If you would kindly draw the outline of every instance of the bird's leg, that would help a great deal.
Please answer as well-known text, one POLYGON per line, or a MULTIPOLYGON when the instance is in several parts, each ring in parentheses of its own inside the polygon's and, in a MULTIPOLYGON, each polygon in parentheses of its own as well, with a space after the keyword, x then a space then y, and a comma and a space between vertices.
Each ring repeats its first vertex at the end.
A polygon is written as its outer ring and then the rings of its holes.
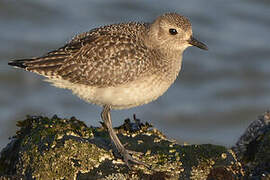
POLYGON ((136 160, 133 158, 132 157, 128 151, 129 150, 126 150, 118 138, 112 126, 111 118, 110 113, 110 106, 106 105, 105 105, 101 114, 101 117, 108 130, 111 140, 115 146, 116 148, 123 158, 128 167, 130 168, 128 161, 130 161, 134 163, 141 164, 145 164, 141 162, 136 160))

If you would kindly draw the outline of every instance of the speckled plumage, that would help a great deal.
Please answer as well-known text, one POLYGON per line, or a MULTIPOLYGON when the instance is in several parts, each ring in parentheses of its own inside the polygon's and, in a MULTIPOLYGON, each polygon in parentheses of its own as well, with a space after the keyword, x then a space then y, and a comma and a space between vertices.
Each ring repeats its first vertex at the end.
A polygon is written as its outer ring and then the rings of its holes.
POLYGON ((188 19, 175 13, 168 13, 159 17, 151 23, 129 23, 115 24, 93 29, 88 32, 77 35, 68 43, 64 46, 58 49, 48 53, 43 56, 35 58, 14 61, 10 64, 16 66, 21 67, 28 71, 34 72, 43 75, 47 77, 49 82, 53 83, 56 87, 71 89, 76 95, 89 102, 101 105, 109 105, 113 108, 118 109, 128 108, 144 104, 156 99, 166 91, 176 78, 181 68, 182 54, 185 48, 191 45, 187 42, 192 33, 191 29, 191 25, 188 19), (171 35, 166 29, 173 28, 178 29, 178 36, 171 35))
POLYGON ((26 70, 36 72, 46 76, 49 78, 54 78, 68 80, 69 82, 87 85, 97 87, 107 87, 116 86, 133 80, 148 70, 152 64, 151 59, 151 53, 142 42, 140 38, 140 33, 144 32, 146 28, 146 24, 132 23, 120 24, 106 26, 94 29, 88 32, 80 34, 73 38, 67 45, 40 58, 34 59, 31 61, 25 61, 26 70))
POLYGON ((70 89, 75 94, 86 101, 103 106, 101 117, 117 150, 122 156, 125 162, 129 166, 129 161, 147 166, 146 164, 135 159, 130 155, 130 151, 126 150, 117 136, 113 128, 110 113, 110 109, 123 109, 137 106, 148 103, 156 99, 164 93, 175 80, 181 68, 183 51, 189 46, 193 45, 203 49, 207 49, 206 45, 198 41, 192 37, 191 25, 188 19, 175 13, 168 13, 159 17, 151 23, 129 23, 115 24, 97 28, 85 33, 79 34, 63 47, 48 53, 43 56, 35 58, 12 61, 8 64, 17 67, 46 76, 48 81, 57 87, 70 89))

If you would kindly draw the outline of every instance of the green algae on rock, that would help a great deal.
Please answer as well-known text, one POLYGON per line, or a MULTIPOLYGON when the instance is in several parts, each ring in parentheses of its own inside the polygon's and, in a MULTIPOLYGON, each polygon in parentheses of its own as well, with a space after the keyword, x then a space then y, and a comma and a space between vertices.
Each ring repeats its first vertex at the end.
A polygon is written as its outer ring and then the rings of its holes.
POLYGON ((73 117, 70 119, 63 119, 56 116, 50 118, 38 116, 28 116, 26 120, 17 122, 20 129, 9 144, 2 150, 0 158, 0 174, 3 177, 12 176, 21 177, 29 179, 205 179, 215 177, 220 173, 219 177, 236 178, 242 176, 242 169, 233 152, 221 146, 207 144, 201 145, 180 145, 174 141, 167 139, 161 132, 147 124, 136 122, 136 127, 128 120, 121 126, 116 128, 119 137, 123 143, 127 143, 126 147, 130 150, 140 152, 133 154, 133 157, 139 159, 151 167, 148 168, 142 165, 133 165, 132 170, 129 170, 122 160, 118 159, 112 148, 109 136, 103 127, 88 127, 82 122, 73 117))

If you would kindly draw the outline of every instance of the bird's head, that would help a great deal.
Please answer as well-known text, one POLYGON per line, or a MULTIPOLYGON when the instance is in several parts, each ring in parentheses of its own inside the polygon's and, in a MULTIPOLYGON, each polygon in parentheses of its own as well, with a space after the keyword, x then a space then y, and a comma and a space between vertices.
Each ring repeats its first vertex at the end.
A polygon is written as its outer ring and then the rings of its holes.
POLYGON ((208 49, 206 45, 199 41, 195 39, 192 35, 192 27, 190 21, 185 17, 175 13, 166 13, 166 14, 159 16, 154 22, 149 25, 148 33, 147 35, 151 45, 155 48, 164 48, 168 50, 175 51, 184 51, 187 47, 191 46, 195 46, 202 49, 206 50, 208 49))

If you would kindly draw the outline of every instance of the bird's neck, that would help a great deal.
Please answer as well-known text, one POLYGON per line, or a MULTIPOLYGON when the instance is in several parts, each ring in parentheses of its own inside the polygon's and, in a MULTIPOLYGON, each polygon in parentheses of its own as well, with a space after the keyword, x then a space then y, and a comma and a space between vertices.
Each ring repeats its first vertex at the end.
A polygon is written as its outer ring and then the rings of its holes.
POLYGON ((170 48, 170 46, 165 43, 160 46, 155 44, 157 43, 152 40, 156 38, 148 38, 152 36, 155 36, 155 34, 150 34, 153 33, 149 31, 145 31, 143 35, 141 36, 143 39, 144 45, 154 53, 157 57, 161 57, 159 59, 153 60, 155 65, 159 71, 156 72, 161 73, 161 74, 168 82, 172 83, 176 78, 181 69, 182 63, 182 55, 186 47, 183 47, 183 49, 179 49, 175 50, 170 48))
POLYGON ((167 75, 167 79, 168 77, 172 84, 172 82, 174 82, 178 75, 181 69, 182 65, 182 53, 178 53, 180 54, 176 56, 172 56, 170 60, 169 58, 169 62, 167 62, 167 65, 169 68, 168 72, 166 73, 167 75))
POLYGON ((155 61, 157 69, 158 69, 162 72, 158 72, 163 76, 164 80, 168 81, 169 83, 173 83, 175 80, 181 69, 182 63, 182 52, 175 53, 171 52, 172 53, 163 53, 160 59, 155 61))

